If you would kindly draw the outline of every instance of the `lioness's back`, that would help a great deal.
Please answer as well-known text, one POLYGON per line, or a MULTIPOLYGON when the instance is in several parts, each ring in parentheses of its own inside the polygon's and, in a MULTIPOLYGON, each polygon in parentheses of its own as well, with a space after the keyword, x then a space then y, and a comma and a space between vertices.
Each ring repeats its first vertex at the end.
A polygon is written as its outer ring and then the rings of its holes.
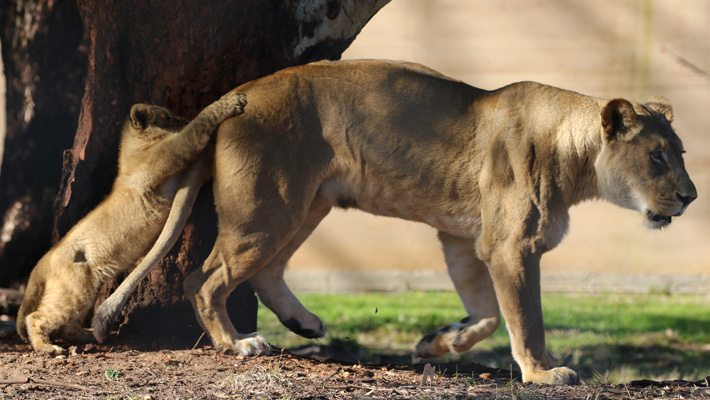
MULTIPOLYGON (((290 176, 308 184, 292 193, 286 188, 279 189, 286 204, 300 204, 317 191, 334 204, 362 209, 375 214, 395 216, 425 222, 441 228, 457 224, 453 215, 473 207, 463 199, 475 197, 478 163, 469 156, 476 153, 475 129, 477 125, 471 110, 476 99, 488 92, 449 78, 420 65, 402 62, 349 61, 345 62, 323 62, 287 69, 244 85, 236 89, 247 94, 250 103, 242 117, 224 122, 217 135, 215 182, 245 181, 251 178, 232 175, 242 170, 258 171, 255 175, 279 180, 292 187, 290 176), (436 210, 449 201, 452 192, 458 192, 461 201, 447 206, 451 211, 441 218, 436 210), (412 174, 412 160, 425 167, 426 174, 412 174), (387 187, 375 187, 367 183, 377 181, 391 182, 387 187), (254 154, 268 154, 269 160, 255 159, 254 154), (403 191, 417 194, 407 199, 400 196, 403 191), (472 170, 471 174, 463 176, 455 171, 472 170), (460 179, 454 183, 448 176, 459 175, 460 179)), ((229 196, 244 196, 225 189, 224 201, 229 196)), ((222 189, 218 185, 215 192, 219 204, 222 189)), ((470 221, 465 227, 472 230, 477 221, 470 221)), ((253 181, 252 191, 259 191, 259 185, 253 181)))

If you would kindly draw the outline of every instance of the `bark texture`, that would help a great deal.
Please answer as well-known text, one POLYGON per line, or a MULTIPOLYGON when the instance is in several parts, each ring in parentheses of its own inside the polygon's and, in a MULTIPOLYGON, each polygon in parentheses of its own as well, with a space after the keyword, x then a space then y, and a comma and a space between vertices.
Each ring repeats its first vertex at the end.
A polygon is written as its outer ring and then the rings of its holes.
POLYGON ((75 133, 87 67, 87 44, 76 4, 72 1, 37 0, 33 1, 0 1, 0 43, 6 79, 6 132, 0 179, 0 287, 8 287, 26 278, 32 268, 49 246, 53 220, 52 205, 58 191, 61 174, 62 150, 70 147, 75 133))
MULTIPOLYGON (((278 2, 258 0, 227 0, 219 2, 202 2, 194 0, 77 0, 78 11, 89 39, 88 62, 80 114, 72 148, 64 156, 59 191, 55 203, 53 236, 55 240, 64 234, 109 192, 116 172, 117 151, 121 127, 132 104, 139 102, 163 105, 179 115, 192 118, 203 108, 237 85, 289 66, 322 59, 338 59, 366 23, 388 0, 285 0, 278 2)), ((121 331, 126 337, 136 333, 146 338, 146 332, 159 343, 193 344, 201 332, 189 305, 182 296, 182 279, 208 256, 216 235, 216 220, 210 187, 203 189, 182 237, 168 257, 142 284, 124 309, 121 331)), ((238 330, 246 333, 256 329, 256 299, 248 285, 241 285, 229 300, 230 314, 238 330)), ((118 285, 116 280, 105 287, 99 301, 118 285)), ((55 147, 53 154, 57 158, 63 147, 55 147)), ((51 168, 58 172, 60 165, 54 164, 51 168)))

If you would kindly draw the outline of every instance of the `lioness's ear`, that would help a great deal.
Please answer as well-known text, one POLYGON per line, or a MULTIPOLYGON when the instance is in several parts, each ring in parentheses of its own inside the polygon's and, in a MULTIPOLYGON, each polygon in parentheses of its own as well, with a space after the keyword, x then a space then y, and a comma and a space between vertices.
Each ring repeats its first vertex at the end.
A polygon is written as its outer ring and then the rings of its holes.
POLYGON ((152 113, 152 112, 148 106, 144 104, 136 104, 131 108, 130 115, 130 120, 132 124, 135 129, 144 129, 148 126, 152 113))
POLYGON ((637 115, 632 104, 624 99, 613 99, 606 103, 602 110, 601 117, 602 121, 603 137, 605 141, 619 140, 628 141, 640 131, 640 126, 637 119, 637 115))
POLYGON ((652 110, 664 115, 668 122, 673 122, 673 111, 672 106, 669 100, 662 96, 652 96, 645 105, 647 107, 652 110))

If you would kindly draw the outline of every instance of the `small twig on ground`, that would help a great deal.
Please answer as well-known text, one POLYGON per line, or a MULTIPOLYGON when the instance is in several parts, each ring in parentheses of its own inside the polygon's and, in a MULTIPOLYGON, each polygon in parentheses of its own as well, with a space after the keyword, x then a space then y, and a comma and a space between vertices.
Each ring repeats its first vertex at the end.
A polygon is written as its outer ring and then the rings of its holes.
POLYGON ((424 368, 421 380, 421 384, 422 386, 429 385, 433 385, 434 375, 434 368, 430 365, 432 364, 427 363, 424 367, 424 368))
POLYGON ((198 339, 194 345, 191 350, 195 350, 195 349, 198 345, 204 336, 205 334, 204 330, 201 335, 198 339))
POLYGON ((40 380, 41 379, 28 378, 31 382, 44 385, 55 386, 87 391, 95 392, 97 390, 92 388, 76 384, 68 384, 60 382, 40 380))
POLYGON ((42 385, 55 386, 79 390, 92 392, 96 392, 97 390, 85 386, 74 384, 69 384, 60 382, 37 379, 29 377, 15 379, 14 380, 0 381, 0 385, 20 384, 33 383, 42 385))
MULTIPOLYGON (((352 390, 357 389, 365 391, 369 390, 371 394, 373 391, 392 392, 398 390, 408 389, 404 387, 392 388, 386 388, 369 385, 363 384, 345 384, 343 385, 332 385, 324 386, 325 389, 344 390, 352 390)), ((411 389, 417 389, 416 387, 411 389)))
POLYGON ((325 386, 333 377, 337 375, 339 371, 336 371, 326 378, 322 383, 323 386, 325 386))
POLYGON ((25 378, 14 379, 8 380, 0 380, 0 385, 7 385, 18 384, 29 383, 29 378, 25 377, 25 378))

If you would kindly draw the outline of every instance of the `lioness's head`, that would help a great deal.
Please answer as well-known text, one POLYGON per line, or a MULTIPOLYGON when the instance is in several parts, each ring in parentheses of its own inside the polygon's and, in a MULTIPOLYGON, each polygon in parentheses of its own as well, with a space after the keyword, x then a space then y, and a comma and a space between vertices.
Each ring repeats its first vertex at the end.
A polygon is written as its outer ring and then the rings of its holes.
POLYGON ((646 226, 657 229, 670 225, 673 216, 681 216, 686 208, 697 196, 696 188, 686 172, 682 155, 684 151, 682 143, 672 128, 672 108, 667 99, 660 97, 652 97, 647 104, 631 103, 622 99, 611 100, 604 105, 601 115, 602 148, 595 162, 595 167, 602 196, 613 203, 623 207, 639 211, 642 215, 646 226))

